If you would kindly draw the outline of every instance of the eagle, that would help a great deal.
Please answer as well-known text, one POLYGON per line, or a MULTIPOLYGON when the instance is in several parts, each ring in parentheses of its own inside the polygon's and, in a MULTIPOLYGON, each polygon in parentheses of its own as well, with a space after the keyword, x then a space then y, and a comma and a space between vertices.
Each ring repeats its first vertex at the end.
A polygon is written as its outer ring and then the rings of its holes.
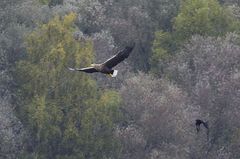
POLYGON ((197 121, 195 123, 197 132, 201 131, 200 130, 200 126, 202 123, 204 127, 208 130, 209 130, 208 123, 209 122, 205 122, 199 119, 194 120, 197 121))
POLYGON ((120 63, 128 57, 134 48, 135 44, 134 42, 133 45, 129 46, 127 46, 122 50, 121 50, 115 55, 104 62, 99 64, 91 64, 91 66, 90 67, 80 68, 73 68, 69 67, 67 68, 71 71, 81 71, 87 73, 92 73, 99 72, 101 73, 110 75, 112 77, 116 77, 118 72, 118 70, 111 69, 114 67, 118 64, 120 63))

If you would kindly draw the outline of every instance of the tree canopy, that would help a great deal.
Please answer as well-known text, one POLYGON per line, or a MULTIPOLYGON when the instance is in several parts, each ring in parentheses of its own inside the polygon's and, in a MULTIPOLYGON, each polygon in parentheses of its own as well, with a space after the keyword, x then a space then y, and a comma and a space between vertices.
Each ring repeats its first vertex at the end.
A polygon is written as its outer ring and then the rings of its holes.
POLYGON ((31 135, 33 136, 32 155, 38 158, 60 158, 70 156, 77 158, 99 157, 103 158, 111 155, 115 155, 113 151, 117 151, 118 144, 112 136, 114 123, 118 120, 117 110, 120 102, 119 96, 113 91, 98 91, 95 80, 85 74, 75 74, 67 71, 66 64, 81 66, 90 64, 94 57, 91 41, 78 42, 72 38, 74 27, 74 23, 76 16, 73 12, 61 18, 58 16, 46 24, 44 24, 38 29, 33 32, 28 36, 26 41, 27 49, 27 54, 25 59, 18 62, 16 75, 21 85, 20 93, 22 101, 21 104, 20 116, 23 121, 31 131, 31 135), (106 153, 112 148, 113 154, 106 153))
POLYGON ((13 159, 17 158, 28 159, 122 159, 171 159, 175 158, 180 159, 202 158, 211 159, 240 159, 239 151, 240 125, 239 121, 240 87, 240 45, 239 30, 240 8, 238 0, 150 0, 146 1, 130 0, 0 0, 0 7, 0 128, 0 158, 13 159), (127 60, 115 67, 119 71, 117 77, 113 78, 100 74, 86 74, 82 72, 71 72, 65 67, 88 67, 92 62, 99 64, 133 42, 137 44, 127 60), (196 118, 209 123, 209 133, 201 129, 197 133, 195 125, 196 118))

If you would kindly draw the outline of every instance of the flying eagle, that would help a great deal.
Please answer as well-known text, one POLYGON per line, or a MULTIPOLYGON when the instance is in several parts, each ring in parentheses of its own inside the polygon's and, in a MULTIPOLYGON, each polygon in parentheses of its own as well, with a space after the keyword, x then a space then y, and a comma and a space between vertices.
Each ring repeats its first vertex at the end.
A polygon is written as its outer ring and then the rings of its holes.
POLYGON ((195 123, 197 132, 201 131, 200 130, 200 126, 202 123, 204 127, 208 130, 209 130, 208 123, 209 122, 205 122, 199 119, 198 120, 197 118, 195 123))
POLYGON ((118 70, 111 69, 128 57, 133 49, 135 45, 135 42, 132 46, 128 46, 124 48, 124 49, 120 51, 115 55, 109 59, 104 62, 105 63, 97 64, 91 64, 91 67, 81 68, 80 69, 76 68, 72 68, 68 67, 69 70, 72 71, 80 71, 88 73, 100 72, 101 73, 110 75, 112 77, 116 77, 118 72, 118 70))

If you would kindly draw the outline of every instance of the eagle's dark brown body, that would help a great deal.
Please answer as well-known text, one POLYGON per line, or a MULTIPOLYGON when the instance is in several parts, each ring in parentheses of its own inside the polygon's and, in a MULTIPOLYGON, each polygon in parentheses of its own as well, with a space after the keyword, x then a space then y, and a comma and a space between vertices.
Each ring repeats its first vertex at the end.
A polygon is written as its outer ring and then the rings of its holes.
POLYGON ((102 64, 92 64, 91 66, 97 70, 97 71, 102 73, 105 74, 110 74, 114 71, 111 69, 110 69, 104 65, 102 64))

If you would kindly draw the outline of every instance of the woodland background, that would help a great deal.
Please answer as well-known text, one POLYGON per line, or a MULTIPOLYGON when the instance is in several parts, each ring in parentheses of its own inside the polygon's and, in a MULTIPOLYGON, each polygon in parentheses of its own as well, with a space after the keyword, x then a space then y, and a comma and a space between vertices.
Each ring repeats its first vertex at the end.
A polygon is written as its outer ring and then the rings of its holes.
POLYGON ((108 0, 0 0, 0 140, 0 158, 7 159, 157 159, 240 159, 240 154, 240 17, 240 0, 108 0), (116 78, 110 78, 101 74, 88 74, 77 72, 69 72, 65 66, 78 67, 88 66, 92 62, 102 62, 132 42, 136 43, 135 49, 127 60, 117 66, 119 73, 116 78), (209 122, 209 137, 203 128, 197 134, 194 120, 198 118, 209 122))

